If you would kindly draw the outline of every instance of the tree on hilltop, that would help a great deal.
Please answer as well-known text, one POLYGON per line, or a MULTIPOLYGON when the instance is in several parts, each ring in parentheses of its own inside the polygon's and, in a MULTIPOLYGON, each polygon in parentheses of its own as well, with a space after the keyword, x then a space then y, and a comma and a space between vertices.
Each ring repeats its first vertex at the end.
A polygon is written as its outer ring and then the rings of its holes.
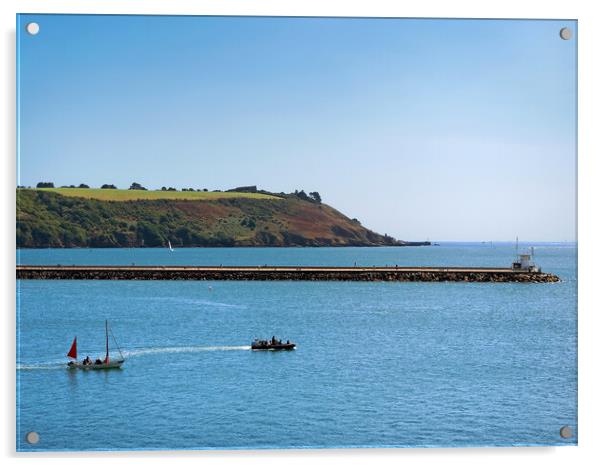
POLYGON ((140 184, 136 182, 133 182, 129 188, 129 190, 148 190, 140 184))
POLYGON ((310 191, 309 196, 314 202, 318 203, 318 204, 322 202, 322 200, 320 194, 317 192, 311 192, 310 191))
POLYGON ((307 201, 310 201, 310 199, 308 195, 306 194, 304 190, 298 191, 299 190, 295 190, 294 195, 300 199, 307 201))

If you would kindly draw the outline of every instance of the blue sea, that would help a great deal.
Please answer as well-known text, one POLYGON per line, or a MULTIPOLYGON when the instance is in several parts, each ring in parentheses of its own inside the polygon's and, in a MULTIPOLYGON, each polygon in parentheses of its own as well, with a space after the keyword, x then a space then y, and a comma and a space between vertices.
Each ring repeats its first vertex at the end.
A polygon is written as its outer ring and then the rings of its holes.
MULTIPOLYGON (((562 282, 545 284, 486 283, 250 282, 150 281, 19 281, 17 291, 17 447, 18 451, 65 450, 325 448, 336 447, 442 447, 534 445, 573 445, 577 443, 577 309, 576 244, 572 243, 520 244, 521 251, 534 245, 535 261, 546 271, 559 275, 562 282), (77 335, 81 358, 89 355, 94 359, 104 353, 104 319, 108 319, 126 361, 121 371, 68 371, 66 353, 77 335), (274 336, 298 343, 292 352, 251 352, 250 341, 274 336), (27 431, 39 432, 40 442, 31 446, 24 439, 27 431), (564 440, 558 433, 564 424, 571 427, 575 436, 564 440)), ((443 243, 429 247, 337 248, 248 248, 148 249, 69 249, 19 250, 16 256, 19 264, 344 265, 386 265, 509 266, 516 254, 514 243, 443 243)))

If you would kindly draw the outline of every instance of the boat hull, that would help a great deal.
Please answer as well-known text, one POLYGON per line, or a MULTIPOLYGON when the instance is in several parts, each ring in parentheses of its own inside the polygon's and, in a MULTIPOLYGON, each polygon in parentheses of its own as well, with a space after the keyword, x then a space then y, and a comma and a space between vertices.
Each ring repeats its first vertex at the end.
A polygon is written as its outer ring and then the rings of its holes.
POLYGON ((289 344, 277 344, 259 345, 253 344, 251 347, 252 350, 257 351, 286 351, 295 349, 296 344, 295 346, 294 342, 289 344))
POLYGON ((120 369, 125 360, 118 360, 116 361, 112 361, 107 364, 103 363, 101 364, 89 364, 85 365, 80 362, 74 362, 67 364, 67 368, 73 370, 79 369, 80 370, 103 370, 116 369, 120 369))

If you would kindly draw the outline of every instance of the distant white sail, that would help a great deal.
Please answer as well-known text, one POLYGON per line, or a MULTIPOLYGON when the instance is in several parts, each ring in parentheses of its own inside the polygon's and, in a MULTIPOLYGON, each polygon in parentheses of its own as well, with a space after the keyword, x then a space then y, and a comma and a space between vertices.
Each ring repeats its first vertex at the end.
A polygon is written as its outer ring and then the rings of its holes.
POLYGON ((174 250, 172 247, 171 243, 168 239, 168 246, 169 250, 173 252, 174 250))

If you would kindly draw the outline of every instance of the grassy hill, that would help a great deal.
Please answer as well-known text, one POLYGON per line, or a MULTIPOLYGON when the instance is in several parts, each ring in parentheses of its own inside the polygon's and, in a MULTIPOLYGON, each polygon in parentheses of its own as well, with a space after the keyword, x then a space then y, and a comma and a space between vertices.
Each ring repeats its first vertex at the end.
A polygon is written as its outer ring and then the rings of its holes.
POLYGON ((108 201, 158 200, 172 199, 175 200, 213 200, 235 198, 264 199, 280 199, 273 195, 260 193, 230 192, 179 191, 139 190, 117 189, 75 188, 37 188, 36 191, 57 193, 69 197, 79 197, 89 199, 94 199, 108 201))
POLYGON ((196 192, 50 188, 46 189, 17 189, 17 246, 24 248, 65 247, 164 247, 169 240, 174 247, 225 246, 360 246, 405 245, 405 243, 367 229, 356 220, 347 217, 328 205, 290 195, 236 192, 196 192))

